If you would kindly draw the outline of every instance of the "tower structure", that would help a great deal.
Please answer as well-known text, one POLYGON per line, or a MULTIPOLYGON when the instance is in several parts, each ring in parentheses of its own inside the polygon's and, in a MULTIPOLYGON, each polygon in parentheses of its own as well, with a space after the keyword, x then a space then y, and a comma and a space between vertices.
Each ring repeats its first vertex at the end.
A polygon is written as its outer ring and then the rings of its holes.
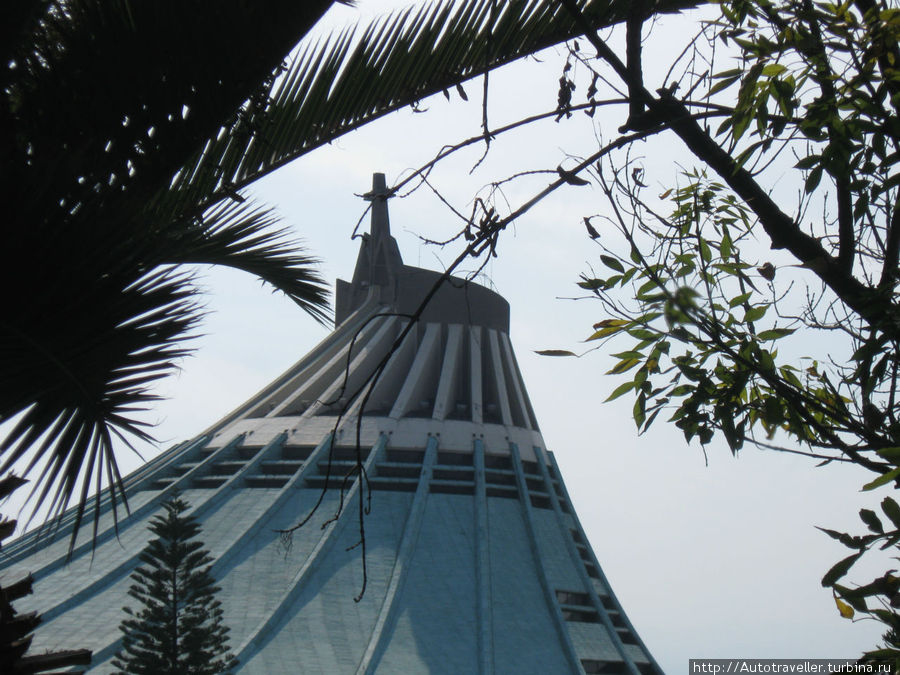
POLYGON ((576 517, 552 453, 547 451, 509 340, 509 305, 490 289, 453 279, 441 286, 399 346, 398 337, 440 274, 403 264, 389 225, 384 177, 376 173, 372 194, 372 224, 362 243, 352 282, 337 281, 335 331, 268 387, 197 438, 173 447, 124 479, 132 514, 114 530, 108 501, 102 503, 101 525, 93 554, 90 531, 81 536, 71 562, 66 561, 72 513, 52 538, 27 535, 3 549, 0 574, 33 573, 36 594, 18 609, 43 613, 33 649, 88 648, 94 651, 93 672, 110 672, 131 573, 148 538, 147 524, 176 487, 191 504, 215 561, 214 570, 240 673, 270 675, 280 673, 628 673, 632 675, 661 672, 616 599, 576 517), (314 511, 311 520, 294 532, 288 548, 278 533, 314 511), (370 377, 379 364, 384 366, 361 411, 370 377), (363 549, 359 524, 360 499, 367 508, 363 549), (362 583, 362 555, 366 563, 365 593, 357 599, 362 583))

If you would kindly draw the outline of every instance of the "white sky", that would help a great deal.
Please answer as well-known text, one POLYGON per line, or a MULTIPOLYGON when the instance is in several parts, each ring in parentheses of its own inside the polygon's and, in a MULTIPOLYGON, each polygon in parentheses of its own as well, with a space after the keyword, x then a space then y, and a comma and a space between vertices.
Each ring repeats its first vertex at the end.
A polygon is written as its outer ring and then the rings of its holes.
MULTIPOLYGON (((580 218, 605 208, 599 189, 567 187, 549 198, 502 235, 497 258, 485 268, 495 287, 511 304, 511 338, 547 447, 554 452, 578 514, 612 586, 641 637, 667 673, 686 672, 689 657, 854 657, 877 642, 881 624, 841 620, 828 591, 818 584, 825 571, 848 552, 813 526, 859 531, 858 508, 875 504, 885 495, 857 493, 868 474, 846 467, 815 468, 810 460, 746 448, 736 460, 718 441, 708 448, 709 466, 698 445, 686 445, 679 431, 659 420, 650 434, 637 438, 627 396, 612 404, 601 403, 620 380, 603 374, 612 363, 599 352, 578 360, 540 357, 533 350, 552 348, 582 349, 579 343, 602 316, 599 303, 557 299, 578 294, 577 275, 598 262, 599 250, 589 241, 580 218)), ((351 275, 358 248, 349 236, 366 205, 352 194, 368 191, 374 170, 386 173, 389 185, 432 157, 443 145, 480 133, 481 80, 466 85, 469 102, 437 96, 422 103, 427 113, 398 112, 302 158, 261 182, 254 193, 278 208, 312 253, 323 259, 322 272, 330 280, 351 275)), ((210 315, 203 325, 196 356, 183 362, 183 371, 163 385, 169 400, 158 407, 160 449, 199 433, 290 366, 328 333, 294 306, 243 274, 203 271, 210 315)), ((552 121, 498 140, 474 177, 467 174, 484 149, 481 145, 436 169, 433 180, 460 210, 467 211, 479 187, 521 169, 554 169, 568 153, 586 155, 597 148, 587 117, 557 124, 552 121)), ((492 75, 490 117, 493 126, 554 107, 563 56, 553 50, 492 75)), ((436 238, 459 227, 454 217, 425 187, 410 198, 390 200, 392 228, 406 263, 437 269, 454 258, 460 248, 442 251, 420 244, 415 234, 436 238)), ((645 181, 662 192, 672 181, 677 165, 692 166, 688 152, 672 141, 636 149, 647 156, 645 181)), ((686 35, 689 23, 667 20, 658 30, 665 44, 651 40, 647 49, 654 59, 680 47, 674 37, 686 35)), ((546 175, 506 191, 513 208, 551 180, 546 175)), ((613 111, 601 124, 612 134, 625 118, 624 111, 613 111)), ((344 17, 380 9, 379 3, 364 3, 361 10, 342 10, 344 17)), ((805 349, 824 358, 828 345, 811 343, 805 349)))

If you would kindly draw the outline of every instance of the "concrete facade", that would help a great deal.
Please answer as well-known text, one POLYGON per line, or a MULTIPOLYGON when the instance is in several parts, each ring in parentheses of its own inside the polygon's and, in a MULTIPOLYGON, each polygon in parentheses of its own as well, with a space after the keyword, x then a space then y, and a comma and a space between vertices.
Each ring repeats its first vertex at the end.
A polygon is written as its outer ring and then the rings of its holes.
POLYGON ((618 603, 576 517, 552 454, 546 449, 509 340, 509 308, 502 296, 460 279, 444 285, 404 339, 399 339, 421 300, 440 275, 404 265, 389 227, 384 178, 375 174, 371 233, 365 236, 352 282, 338 282, 336 330, 276 381, 201 436, 170 449, 125 479, 133 515, 119 525, 118 540, 105 502, 94 556, 86 527, 71 562, 66 564, 69 530, 65 524, 52 539, 28 535, 4 548, 0 574, 34 573, 37 593, 16 608, 44 614, 33 649, 89 648, 95 652, 93 673, 110 673, 131 572, 148 537, 147 524, 174 487, 181 491, 203 526, 202 539, 216 560, 213 568, 241 674, 348 673, 661 673, 618 603), (363 581, 358 500, 371 509, 365 520, 366 593, 357 601, 363 581), (319 507, 286 547, 276 530, 291 527, 321 500, 319 507), (370 374, 384 365, 357 425, 370 374), (357 467, 368 477, 360 488, 357 467))

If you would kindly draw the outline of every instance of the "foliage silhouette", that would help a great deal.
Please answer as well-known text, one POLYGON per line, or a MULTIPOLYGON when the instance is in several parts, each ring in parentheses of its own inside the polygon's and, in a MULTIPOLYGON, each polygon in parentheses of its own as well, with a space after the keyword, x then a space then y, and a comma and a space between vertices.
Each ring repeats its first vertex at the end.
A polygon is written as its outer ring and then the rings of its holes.
POLYGON ((185 515, 190 506, 176 493, 164 503, 165 513, 152 518, 149 528, 155 538, 150 541, 140 555, 141 564, 131 576, 133 582, 127 594, 138 603, 138 609, 123 608, 128 617, 121 622, 122 647, 113 661, 113 666, 130 675, 211 675, 228 672, 238 664, 228 649, 228 628, 224 625, 221 603, 215 598, 220 589, 216 587, 211 572, 212 557, 197 538, 202 529, 191 515, 185 515))
MULTIPOLYGON (((394 12, 367 26, 304 42, 286 64, 290 51, 334 2, 330 0, 247 2, 134 2, 124 0, 25 0, 5 11, 0 43, 0 178, 8 235, 0 252, 0 282, 4 312, 0 320, 0 370, 4 375, 0 420, 12 426, 0 443, 0 473, 21 463, 34 479, 31 499, 57 517, 75 499, 79 505, 72 532, 73 545, 91 488, 97 491, 95 517, 100 513, 100 487, 107 485, 113 507, 124 498, 113 443, 151 439, 150 424, 139 415, 157 399, 150 386, 176 368, 176 362, 191 351, 188 340, 202 315, 191 265, 223 265, 250 272, 285 294, 314 317, 324 322, 327 292, 309 257, 278 227, 272 210, 247 201, 241 190, 269 172, 362 124, 504 63, 571 37, 579 28, 557 3, 540 0, 467 0, 452 7, 442 3, 394 12)), ((608 25, 624 18, 617 4, 606 0, 590 0, 581 7, 591 25, 608 25)), ((666 0, 671 10, 694 2, 666 0)))
MULTIPOLYGON (((33 638, 32 631, 41 624, 42 618, 36 611, 21 615, 13 606, 15 601, 33 593, 34 580, 31 574, 9 581, 5 577, 0 585, 0 672, 21 675, 29 675, 43 673, 65 667, 90 665, 92 653, 85 649, 28 654, 33 638)), ((10 473, 0 480, 0 503, 25 484, 25 480, 10 473)), ((17 521, 0 516, 0 545, 15 529, 17 521)), ((85 671, 71 671, 81 673, 85 671)))
MULTIPOLYGON (((697 33, 652 92, 646 85, 642 53, 644 21, 639 11, 627 21, 624 58, 583 21, 590 49, 571 48, 561 85, 570 89, 571 65, 577 63, 591 80, 589 98, 611 78, 618 78, 629 113, 619 135, 671 133, 691 152, 699 168, 685 170, 677 184, 657 195, 650 189, 643 162, 625 150, 579 166, 605 198, 604 214, 584 216, 590 240, 600 249, 598 269, 583 275, 579 284, 604 307, 587 340, 597 345, 617 344, 611 374, 620 380, 607 400, 633 395, 633 418, 641 434, 663 413, 690 439, 705 445, 719 435, 735 454, 747 444, 806 455, 822 461, 853 463, 875 473, 865 490, 900 484, 900 298, 898 292, 900 249, 900 120, 900 10, 886 2, 859 0, 837 5, 806 0, 726 0, 701 18, 697 33), (795 203, 787 205, 776 188, 792 174, 798 187, 795 203)), ((870 583, 851 588, 838 583, 865 552, 873 548, 894 549, 900 542, 900 507, 887 496, 881 505, 889 527, 872 510, 859 513, 870 532, 862 536, 824 530, 855 551, 827 572, 821 583, 833 589, 838 611, 848 619, 860 613, 885 623, 891 636, 899 628, 900 580, 892 570, 870 583)), ((866 658, 900 664, 900 651, 888 637, 889 646, 869 653, 866 658)), ((574 1, 561 0, 574 16, 580 17, 574 1)))

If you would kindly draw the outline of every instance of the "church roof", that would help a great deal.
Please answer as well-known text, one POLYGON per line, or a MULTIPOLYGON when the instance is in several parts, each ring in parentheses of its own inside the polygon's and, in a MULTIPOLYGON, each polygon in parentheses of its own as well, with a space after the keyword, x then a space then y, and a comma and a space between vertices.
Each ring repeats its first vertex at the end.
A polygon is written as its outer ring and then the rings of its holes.
POLYGON ((33 649, 92 648, 95 673, 110 672, 133 568, 148 537, 147 524, 173 489, 179 490, 202 525, 202 539, 216 560, 213 566, 240 673, 656 673, 660 671, 616 599, 578 521, 552 453, 546 449, 509 338, 509 306, 500 295, 473 282, 455 278, 441 285, 424 312, 418 307, 441 275, 405 265, 390 231, 384 177, 376 173, 372 193, 372 225, 362 244, 352 281, 337 283, 336 330, 282 376, 202 435, 170 449, 125 479, 132 514, 114 529, 108 501, 103 503, 99 534, 93 554, 89 531, 81 535, 71 563, 66 560, 72 513, 53 537, 28 534, 4 549, 0 576, 34 573, 36 594, 16 608, 44 614, 33 649), (278 533, 312 513, 312 518, 287 541, 278 533))

